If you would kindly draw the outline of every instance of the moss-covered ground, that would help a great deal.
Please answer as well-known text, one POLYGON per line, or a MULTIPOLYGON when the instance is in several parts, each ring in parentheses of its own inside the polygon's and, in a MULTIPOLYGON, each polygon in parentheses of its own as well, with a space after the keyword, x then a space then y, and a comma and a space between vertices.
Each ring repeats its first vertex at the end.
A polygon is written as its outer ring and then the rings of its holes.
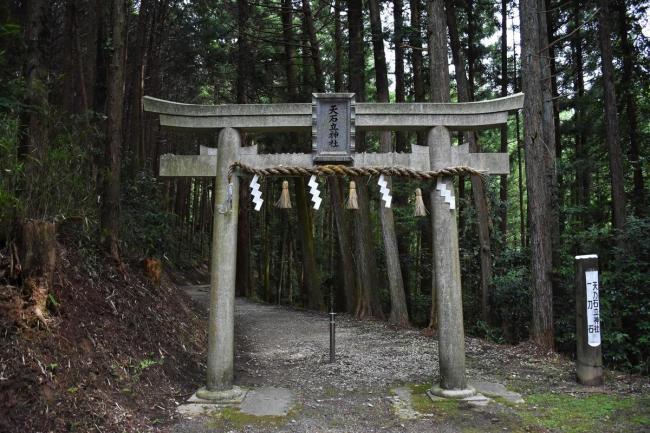
POLYGON ((473 407, 463 401, 445 400, 432 401, 426 393, 431 384, 413 384, 408 386, 412 393, 412 407, 423 416, 431 416, 435 419, 442 420, 461 428, 463 432, 495 432, 499 431, 520 432, 587 433, 599 432, 608 433, 633 433, 650 432, 650 397, 628 396, 600 393, 577 394, 573 393, 536 393, 524 396, 525 403, 516 405, 497 397, 487 407, 473 407))

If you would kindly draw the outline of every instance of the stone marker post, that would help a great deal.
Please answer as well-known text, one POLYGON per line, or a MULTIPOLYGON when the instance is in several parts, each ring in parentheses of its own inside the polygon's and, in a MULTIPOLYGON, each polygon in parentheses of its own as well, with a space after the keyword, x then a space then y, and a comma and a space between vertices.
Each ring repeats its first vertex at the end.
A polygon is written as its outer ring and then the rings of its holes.
POLYGON ((222 402, 239 401, 243 398, 242 390, 233 386, 234 343, 234 314, 238 216, 239 194, 239 178, 233 175, 230 186, 227 177, 230 164, 238 160, 241 143, 241 134, 233 128, 224 128, 219 132, 217 168, 215 183, 215 201, 210 271, 211 278, 210 287, 207 374, 207 385, 196 392, 197 397, 202 399, 222 402), (231 201, 229 206, 224 206, 227 201, 231 201))
MULTIPOLYGON (((432 195, 432 231, 433 235, 435 278, 438 308, 439 361, 440 373, 440 383, 431 389, 432 394, 450 398, 464 398, 474 394, 474 389, 468 387, 465 372, 465 358, 461 279, 459 258, 458 235, 455 207, 446 200, 443 191, 450 195, 454 202, 453 195, 454 186, 452 178, 446 176, 438 179, 438 185, 432 195)), ((451 137, 448 129, 443 126, 436 126, 429 131, 428 140, 431 170, 443 169, 451 159, 451 137)))
POLYGON ((576 262, 576 329, 577 351, 576 367, 577 381, 581 384, 591 386, 603 385, 602 354, 600 332, 599 280, 598 275, 598 255, 593 255, 575 256, 576 262))

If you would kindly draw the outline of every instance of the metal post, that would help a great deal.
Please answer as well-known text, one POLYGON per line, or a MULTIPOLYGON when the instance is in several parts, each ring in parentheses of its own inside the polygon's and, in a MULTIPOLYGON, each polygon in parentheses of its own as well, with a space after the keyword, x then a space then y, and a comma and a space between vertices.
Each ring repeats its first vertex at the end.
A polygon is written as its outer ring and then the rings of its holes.
POLYGON ((576 262, 576 340, 577 344, 576 359, 576 370, 577 380, 580 384, 594 386, 603 384, 602 354, 600 332, 599 280, 598 275, 598 255, 593 255, 575 256, 576 262))
POLYGON ((330 319, 329 323, 330 341, 330 363, 335 363, 335 337, 336 325, 335 320, 336 312, 330 311, 329 315, 330 319))
POLYGON ((332 287, 330 287, 329 301, 330 305, 329 319, 330 345, 330 358, 329 362, 334 364, 335 360, 335 335, 336 327, 335 318, 336 314, 334 308, 334 292, 332 287))

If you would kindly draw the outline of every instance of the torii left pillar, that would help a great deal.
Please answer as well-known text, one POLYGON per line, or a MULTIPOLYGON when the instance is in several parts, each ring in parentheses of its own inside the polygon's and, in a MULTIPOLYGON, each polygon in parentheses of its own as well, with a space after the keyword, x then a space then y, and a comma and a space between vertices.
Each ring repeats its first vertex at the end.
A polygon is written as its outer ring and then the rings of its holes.
POLYGON ((234 320, 237 244, 237 235, 239 200, 239 178, 233 175, 230 186, 227 178, 230 165, 238 159, 242 140, 240 132, 232 128, 224 128, 219 132, 217 167, 215 183, 215 191, 213 233, 211 249, 208 345, 207 376, 206 386, 197 391, 196 397, 218 403, 238 403, 244 398, 245 391, 233 385, 234 353, 234 320), (223 205, 228 199, 232 204, 226 209, 223 205))

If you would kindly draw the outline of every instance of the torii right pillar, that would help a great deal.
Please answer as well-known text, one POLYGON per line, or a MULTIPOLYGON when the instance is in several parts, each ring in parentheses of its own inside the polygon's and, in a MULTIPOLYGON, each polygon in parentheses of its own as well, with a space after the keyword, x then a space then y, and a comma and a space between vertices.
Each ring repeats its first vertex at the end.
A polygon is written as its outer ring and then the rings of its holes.
MULTIPOLYGON (((446 176, 438 178, 436 188, 431 195, 431 204, 433 243, 433 264, 435 272, 435 284, 437 303, 440 382, 433 385, 431 392, 435 395, 448 398, 465 398, 473 395, 476 391, 468 386, 466 376, 462 298, 458 237, 453 178, 446 176)), ((437 170, 445 168, 451 160, 451 138, 449 130, 443 126, 438 126, 431 129, 428 134, 428 141, 431 170, 437 170)))

